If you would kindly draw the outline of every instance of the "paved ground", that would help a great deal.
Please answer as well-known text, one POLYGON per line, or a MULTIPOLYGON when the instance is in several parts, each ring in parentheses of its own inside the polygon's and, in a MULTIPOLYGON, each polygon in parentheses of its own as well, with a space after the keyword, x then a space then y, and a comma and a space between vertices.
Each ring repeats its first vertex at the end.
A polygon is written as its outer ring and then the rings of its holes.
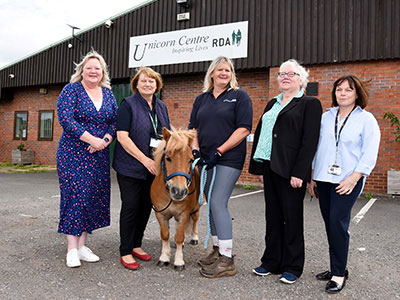
MULTIPOLYGON (((88 239, 88 244, 101 258, 100 262, 92 264, 84 263, 81 268, 71 269, 65 267, 66 241, 64 236, 57 233, 59 196, 57 176, 55 172, 36 174, 0 174, 0 299, 400 299, 400 216, 400 198, 379 198, 361 221, 351 225, 351 243, 349 262, 350 278, 345 289, 338 295, 329 295, 324 292, 324 283, 314 280, 315 273, 326 269, 328 265, 327 243, 317 201, 305 200, 305 219, 306 261, 303 275, 296 284, 290 286, 279 283, 278 276, 258 277, 251 273, 251 268, 258 266, 264 245, 264 206, 262 193, 230 200, 230 208, 234 221, 234 249, 238 274, 231 278, 209 279, 200 276, 195 261, 204 254, 203 245, 206 233, 206 209, 202 208, 200 224, 200 245, 194 246, 186 245, 184 250, 186 270, 177 273, 172 267, 161 269, 155 265, 161 248, 156 219, 152 213, 146 233, 143 247, 156 258, 151 261, 142 263, 140 271, 131 271, 124 269, 119 262, 118 216, 120 204, 118 187, 114 177, 112 188, 112 226, 97 231, 88 239)), ((359 199, 353 211, 354 215, 367 203, 367 199, 359 199)), ((235 188, 234 195, 249 192, 239 188, 235 188)))

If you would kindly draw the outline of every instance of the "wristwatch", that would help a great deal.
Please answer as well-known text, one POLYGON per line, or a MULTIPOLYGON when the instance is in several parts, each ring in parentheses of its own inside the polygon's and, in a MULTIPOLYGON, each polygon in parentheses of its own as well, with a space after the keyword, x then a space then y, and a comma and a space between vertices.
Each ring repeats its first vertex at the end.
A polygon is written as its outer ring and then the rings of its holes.
POLYGON ((108 137, 104 137, 104 139, 103 140, 108 143, 110 141, 108 137))

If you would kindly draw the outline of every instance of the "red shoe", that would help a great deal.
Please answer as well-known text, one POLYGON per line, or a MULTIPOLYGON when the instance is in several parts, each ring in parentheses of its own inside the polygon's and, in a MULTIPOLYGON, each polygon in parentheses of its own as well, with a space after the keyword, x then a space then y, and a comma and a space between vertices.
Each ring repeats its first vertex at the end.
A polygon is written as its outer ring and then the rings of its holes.
POLYGON ((120 257, 120 261, 123 266, 128 269, 133 270, 137 270, 141 267, 140 266, 136 261, 132 263, 128 263, 124 261, 122 257, 120 257))
POLYGON ((135 257, 139 258, 139 259, 144 261, 148 261, 152 259, 152 255, 151 257, 150 255, 146 253, 147 254, 140 254, 136 252, 133 249, 132 251, 132 255, 135 257))

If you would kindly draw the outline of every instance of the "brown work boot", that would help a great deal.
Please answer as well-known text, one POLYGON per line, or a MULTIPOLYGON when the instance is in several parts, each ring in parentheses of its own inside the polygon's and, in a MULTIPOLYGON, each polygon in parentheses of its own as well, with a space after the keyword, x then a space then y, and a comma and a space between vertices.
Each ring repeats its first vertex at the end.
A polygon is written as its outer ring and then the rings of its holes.
POLYGON ((206 257, 202 259, 200 259, 196 262, 202 267, 209 266, 215 262, 218 258, 220 256, 219 251, 219 247, 217 246, 213 246, 213 249, 211 253, 206 257))
POLYGON ((212 265, 204 267, 200 270, 200 274, 203 276, 210 278, 216 278, 226 276, 232 276, 236 274, 236 269, 233 258, 228 257, 223 255, 220 255, 219 257, 212 265))

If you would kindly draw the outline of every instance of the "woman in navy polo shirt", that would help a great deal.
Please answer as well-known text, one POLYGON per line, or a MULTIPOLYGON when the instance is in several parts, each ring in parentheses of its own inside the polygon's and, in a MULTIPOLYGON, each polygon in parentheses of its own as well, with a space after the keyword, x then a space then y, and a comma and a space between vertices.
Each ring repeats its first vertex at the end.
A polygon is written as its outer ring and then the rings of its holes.
POLYGON ((192 147, 195 156, 201 155, 207 166, 208 178, 205 190, 206 197, 208 194, 208 190, 214 169, 216 175, 211 195, 211 199, 207 199, 210 206, 210 221, 213 244, 213 250, 206 258, 197 261, 202 268, 200 272, 203 276, 211 278, 235 275, 236 270, 232 256, 232 220, 228 208, 228 201, 236 182, 241 174, 246 154, 246 138, 251 131, 252 125, 252 103, 247 93, 239 88, 232 61, 228 58, 220 56, 211 63, 205 76, 203 94, 199 95, 195 100, 191 114, 189 128, 196 128, 199 137, 193 142, 192 147))
POLYGON ((141 67, 131 81, 131 89, 135 94, 123 100, 118 110, 117 117, 117 142, 115 147, 113 167, 116 171, 122 202, 120 216, 120 262, 126 268, 134 270, 140 268, 134 257, 144 260, 150 260, 151 256, 144 252, 141 246, 144 233, 151 211, 150 188, 156 172, 155 164, 151 155, 152 148, 157 146, 163 127, 170 128, 170 123, 166 105, 153 94, 160 92, 162 85, 161 75, 150 68, 141 67))

